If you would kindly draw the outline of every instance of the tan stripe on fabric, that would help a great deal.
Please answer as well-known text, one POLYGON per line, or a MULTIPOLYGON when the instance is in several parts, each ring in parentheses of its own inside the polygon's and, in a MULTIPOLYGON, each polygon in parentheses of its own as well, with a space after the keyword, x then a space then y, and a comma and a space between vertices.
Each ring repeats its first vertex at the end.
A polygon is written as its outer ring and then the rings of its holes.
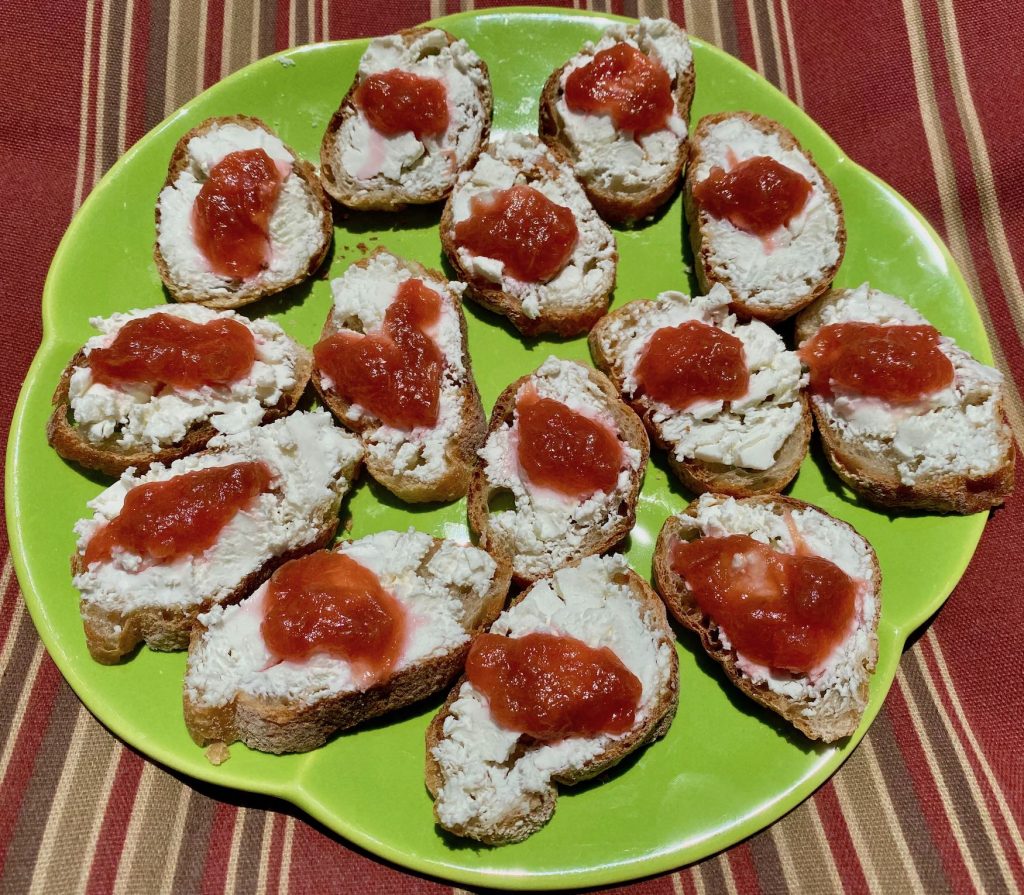
POLYGON ((269 864, 271 853, 276 814, 267 814, 260 841, 258 867, 258 871, 256 883, 256 892, 260 895, 267 895, 269 864))
POLYGON ((91 88, 91 62, 93 50, 93 36, 95 3, 90 0, 86 8, 84 31, 84 44, 80 101, 79 143, 73 204, 73 211, 77 211, 83 201, 85 190, 85 172, 90 121, 89 108, 89 99, 91 88))
POLYGON ((924 28, 919 7, 915 0, 901 0, 906 23, 916 90, 944 219, 947 238, 952 252, 964 275, 971 292, 978 297, 976 304, 991 345, 996 365, 1004 375, 1007 413, 1018 443, 1024 443, 1024 402, 1015 384, 990 316, 973 263, 972 255, 963 218, 951 154, 942 132, 940 115, 934 90, 924 28))
POLYGON ((132 59, 131 46, 134 15, 134 0, 126 0, 124 26, 122 37, 121 54, 122 59, 118 109, 118 122, 116 152, 119 157, 127 148, 127 108, 130 80, 130 70, 129 66, 132 59))
POLYGON ((771 38, 773 53, 778 74, 778 87, 784 93, 789 94, 789 83, 783 56, 782 42, 773 0, 767 0, 764 6, 767 10, 767 14, 769 26, 768 32, 771 38))
POLYGON ((802 881, 817 879, 825 889, 832 888, 835 892, 842 889, 839 874, 831 853, 820 818, 812 802, 808 801, 783 818, 773 829, 775 833, 774 839, 787 884, 793 889, 798 889, 802 881))
POLYGON ((446 5, 445 0, 430 0, 430 18, 436 18, 442 16, 446 13, 446 5))
MULTIPOLYGON (((938 639, 933 629, 929 629, 924 638, 931 650, 935 659, 942 687, 949 699, 959 723, 959 728, 976 758, 996 800, 1001 815, 1020 859, 1024 864, 1024 839, 1020 828, 1008 805, 1004 792, 972 730, 956 692, 938 639)), ((944 704, 939 700, 940 711, 945 714, 944 704)))
POLYGON ((0 758, 0 781, 6 777, 12 755, 18 740, 18 736, 31 695, 34 688, 44 652, 42 645, 32 629, 29 633, 34 643, 34 647, 27 671, 24 677, 15 710, 9 724, 2 754, 0 758))
POLYGON ((804 102, 801 77, 799 71, 799 61, 792 22, 789 10, 789 0, 779 0, 782 16, 793 80, 793 96, 798 105, 803 107, 804 102))
POLYGON ((238 891, 237 887, 238 861, 240 845, 242 838, 242 829, 248 809, 239 806, 234 809, 235 814, 228 856, 225 889, 225 893, 234 893, 238 891))
POLYGON ((184 840, 185 823, 188 813, 192 792, 187 786, 179 783, 177 790, 177 802, 171 823, 168 829, 168 846, 160 882, 160 892, 174 892, 173 885, 177 863, 181 857, 181 851, 184 840))
POLYGON ((320 39, 316 23, 316 4, 315 0, 307 0, 306 5, 306 17, 308 33, 308 42, 318 42, 320 39))
POLYGON ((292 852, 294 829, 296 821, 294 817, 286 815, 282 841, 282 849, 279 878, 279 892, 286 893, 291 891, 290 881, 291 875, 292 852))
MULTIPOLYGON (((321 5, 321 35, 320 40, 325 40, 329 39, 330 33, 330 3, 326 0, 322 0, 321 5)), ((472 9, 472 4, 462 5, 462 9, 472 9)))
POLYGON ((984 226, 1002 288, 1020 339, 1024 342, 1024 291, 1010 251, 1000 209, 991 163, 982 128, 971 93, 963 57, 954 7, 950 0, 938 0, 940 22, 954 97, 972 164, 984 226))
POLYGON ((721 36, 714 5, 698 0, 684 0, 684 13, 687 31, 697 37, 719 46, 721 42, 721 36))
POLYGON ((207 14, 206 5, 202 0, 175 0, 172 4, 166 79, 165 108, 168 114, 190 100, 203 89, 205 58, 205 34, 207 14), (199 23, 198 34, 193 30, 195 22, 199 23))
POLYGON ((664 17, 668 19, 669 15, 668 3, 667 0, 662 0, 662 3, 657 0, 641 0, 638 4, 638 15, 654 18, 664 17))
MULTIPOLYGON (((13 561, 9 553, 3 565, 2 573, 0 573, 0 602, 6 598, 13 574, 13 561)), ((12 618, 15 607, 24 601, 17 587, 15 587, 14 591, 11 595, 11 606, 12 618)), ((8 628, 7 639, 11 636, 13 626, 13 622, 8 628)), ((0 675, 3 672, 4 664, 0 661, 0 675)))

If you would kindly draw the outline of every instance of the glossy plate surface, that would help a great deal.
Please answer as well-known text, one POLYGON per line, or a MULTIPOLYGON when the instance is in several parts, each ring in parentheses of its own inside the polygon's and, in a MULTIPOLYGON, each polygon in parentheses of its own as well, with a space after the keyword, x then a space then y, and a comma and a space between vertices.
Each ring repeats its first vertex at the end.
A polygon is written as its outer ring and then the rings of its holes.
MULTIPOLYGON (((43 296, 44 342, 29 372, 14 419, 8 454, 8 520, 17 570, 30 610, 51 655, 82 700, 113 732, 158 762, 199 779, 288 799, 338 833, 378 855, 422 872, 461 882, 520 889, 605 884, 663 871, 706 856, 759 830, 807 797, 848 755, 885 699, 906 637, 943 603, 965 569, 984 527, 985 517, 889 516, 865 509, 832 475, 814 449, 790 492, 851 523, 875 545, 885 577, 879 663, 862 731, 839 747, 812 746, 731 688, 689 635, 680 644, 680 708, 668 737, 628 759, 603 782, 563 791, 553 822, 523 844, 495 849, 469 847, 437 832, 423 781, 423 732, 441 697, 398 716, 340 736, 315 753, 274 757, 233 745, 229 762, 214 768, 189 738, 180 715, 184 655, 143 651, 117 668, 95 664, 86 650, 67 561, 74 548, 73 525, 109 480, 64 463, 44 442, 50 396, 68 359, 91 333, 88 317, 162 303, 166 299, 152 260, 153 205, 179 134, 208 116, 244 113, 262 117, 299 153, 315 161, 325 123, 345 93, 367 41, 302 47, 261 61, 218 84, 180 110, 131 149, 90 195, 56 253, 43 296)), ((849 244, 836 284, 851 287, 869 278, 875 286, 906 297, 934 323, 985 362, 991 359, 976 309, 946 249, 922 218, 888 187, 848 160, 812 121, 753 71, 713 47, 694 41, 698 86, 691 120, 718 110, 747 109, 770 115, 788 125, 834 181, 845 205, 849 244)), ((538 93, 547 75, 611 22, 610 17, 524 9, 456 15, 439 21, 488 61, 494 84, 496 128, 535 129, 538 93)), ((621 258, 614 306, 668 289, 695 290, 684 256, 679 197, 653 225, 617 233, 621 258)), ((586 340, 524 342, 496 318, 467 303, 471 352, 486 408, 509 381, 532 370, 550 354, 587 360, 586 340)), ((330 277, 379 244, 439 268, 438 207, 395 216, 367 215, 337 221, 330 277)), ((364 476, 348 506, 354 536, 411 525, 436 535, 465 531, 465 501, 438 508, 406 508, 364 476)), ((689 499, 655 456, 647 475, 627 555, 640 574, 649 575, 654 538, 667 515, 682 508, 689 499)), ((244 310, 271 316, 307 346, 315 341, 331 302, 327 278, 244 310)))

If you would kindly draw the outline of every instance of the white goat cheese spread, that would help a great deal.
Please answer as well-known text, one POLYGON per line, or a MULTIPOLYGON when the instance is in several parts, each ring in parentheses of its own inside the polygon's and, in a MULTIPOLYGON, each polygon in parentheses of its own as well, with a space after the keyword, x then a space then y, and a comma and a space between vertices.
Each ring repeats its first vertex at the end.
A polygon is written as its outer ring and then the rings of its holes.
MULTIPOLYGON (((579 769, 630 733, 589 738, 575 737, 532 746, 511 761, 520 733, 505 729, 492 719, 485 696, 464 682, 443 724, 443 736, 431 753, 440 766, 444 784, 436 799, 437 814, 445 826, 495 827, 521 807, 524 800, 547 792, 554 776, 579 769)), ((645 724, 672 674, 672 645, 661 640, 660 624, 652 611, 645 609, 627 585, 619 582, 629 569, 624 556, 586 557, 577 567, 562 569, 535 584, 521 602, 502 613, 489 630, 493 633, 517 638, 535 632, 571 636, 594 648, 608 647, 641 682, 642 694, 633 730, 645 724)))
POLYGON ((184 556, 166 563, 151 563, 136 555, 116 548, 110 561, 94 563, 72 580, 85 602, 97 604, 104 610, 123 613, 142 608, 182 608, 208 601, 219 602, 231 595, 243 579, 262 568, 271 558, 307 544, 319 535, 322 523, 334 515, 351 484, 350 478, 363 453, 357 438, 335 426, 326 411, 294 413, 269 425, 211 439, 208 451, 182 458, 167 467, 157 463, 141 477, 130 470, 88 504, 94 515, 75 524, 80 553, 94 534, 120 513, 128 491, 145 483, 168 480, 190 471, 252 461, 264 461, 274 474, 271 490, 258 496, 227 523, 212 546, 197 556, 184 556))
POLYGON ((151 384, 135 383, 112 386, 95 381, 89 366, 75 366, 69 381, 69 402, 77 429, 92 444, 111 442, 119 448, 157 451, 182 441, 193 426, 208 422, 221 433, 232 434, 259 425, 268 409, 272 408, 296 385, 296 345, 277 324, 265 319, 250 320, 231 311, 215 311, 196 304, 171 304, 113 315, 109 318, 91 317, 90 324, 101 333, 87 341, 83 349, 86 357, 97 348, 108 348, 125 324, 159 312, 202 325, 218 319, 231 319, 247 327, 255 339, 256 357, 252 369, 238 381, 222 385, 205 385, 195 389, 163 388, 156 392, 151 384))
POLYGON ((323 245, 323 207, 304 181, 293 169, 295 157, 280 139, 257 125, 214 124, 208 132, 192 138, 187 145, 188 163, 173 183, 163 188, 158 198, 159 220, 156 241, 172 278, 180 286, 212 297, 229 295, 237 289, 239 281, 214 272, 195 239, 193 220, 194 204, 212 169, 229 153, 262 148, 272 160, 288 172, 269 222, 270 256, 269 266, 244 284, 269 287, 290 281, 306 270, 310 261, 323 245))
MULTIPOLYGON (((390 672, 395 675, 415 664, 448 654, 470 639, 460 592, 479 598, 489 590, 497 564, 485 551, 444 540, 428 560, 435 541, 429 535, 410 529, 406 532, 386 531, 339 545, 338 550, 375 574, 385 590, 401 603, 407 614, 407 635, 400 656, 390 672)), ((319 652, 300 662, 288 661, 275 662, 260 633, 268 584, 240 603, 230 606, 217 605, 197 619, 206 628, 197 647, 191 652, 184 685, 191 701, 204 706, 223 706, 239 694, 311 704, 332 696, 365 689, 365 683, 347 661, 319 652)))

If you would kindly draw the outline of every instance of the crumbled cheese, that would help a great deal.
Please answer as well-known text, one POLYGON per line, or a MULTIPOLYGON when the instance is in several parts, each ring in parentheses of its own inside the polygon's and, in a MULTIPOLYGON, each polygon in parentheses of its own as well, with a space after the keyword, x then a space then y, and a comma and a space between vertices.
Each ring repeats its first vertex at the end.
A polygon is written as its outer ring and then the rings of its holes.
POLYGON ((716 218, 704 211, 699 212, 700 226, 709 265, 719 279, 746 304, 767 309, 787 306, 808 295, 811 287, 838 261, 840 249, 838 238, 840 210, 828 192, 821 174, 801 150, 784 148, 777 134, 764 132, 741 117, 731 117, 712 125, 699 143, 700 160, 693 170, 694 184, 701 183, 715 166, 731 170, 730 153, 737 163, 756 156, 768 156, 803 175, 812 184, 812 191, 802 211, 787 224, 771 234, 771 250, 767 249, 761 237, 738 228, 725 218, 716 218))
MULTIPOLYGON (((955 377, 952 386, 927 397, 916 405, 894 407, 880 400, 851 395, 815 396, 811 398, 844 439, 854 441, 896 465, 902 484, 913 485, 942 476, 986 476, 1000 467, 1008 453, 1010 436, 1006 430, 1001 409, 1003 377, 997 370, 979 363, 947 337, 941 337, 940 348, 953 364, 955 377)), ((856 289, 843 292, 839 298, 822 309, 821 325, 854 321, 898 325, 928 324, 923 316, 897 297, 872 289, 865 283, 856 289)))
MULTIPOLYGON (((450 464, 448 453, 463 424, 467 372, 463 357, 462 315, 451 293, 461 294, 465 287, 463 283, 451 282, 446 289, 430 278, 422 278, 423 284, 440 295, 442 308, 440 320, 431 335, 445 358, 439 401, 439 417, 434 427, 418 427, 409 431, 382 424, 361 434, 368 456, 390 469, 391 473, 423 482, 435 482, 447 474, 450 464)), ((369 257, 365 266, 353 265, 331 283, 334 298, 333 319, 337 326, 363 333, 380 332, 387 309, 395 299, 400 285, 415 276, 396 256, 382 252, 369 257)), ((368 412, 357 404, 350 407, 348 418, 353 421, 361 419, 368 412)), ((322 374, 322 382, 326 388, 334 388, 330 377, 322 374)))
POLYGON ((265 461, 275 475, 271 492, 263 493, 230 520, 211 547, 200 555, 183 557, 165 564, 148 564, 136 555, 118 549, 110 562, 95 563, 73 579, 85 602, 99 604, 103 610, 122 613, 145 607, 188 607, 208 601, 219 602, 233 593, 240 582, 273 558, 310 542, 319 535, 321 521, 334 515, 351 484, 350 478, 363 453, 356 437, 334 426, 326 411, 297 412, 266 426, 250 429, 235 435, 219 435, 209 442, 210 450, 175 461, 168 467, 157 463, 141 477, 130 470, 87 505, 95 514, 75 525, 80 553, 91 537, 120 512, 128 491, 144 483, 167 480, 188 471, 251 461, 265 461))
POLYGON ((95 349, 108 347, 126 323, 158 313, 179 317, 194 323, 204 324, 217 319, 232 319, 246 326, 254 335, 257 358, 247 375, 233 383, 215 386, 205 385, 195 389, 163 388, 157 394, 148 384, 129 384, 113 386, 95 382, 89 366, 74 367, 69 384, 69 401, 77 429, 92 444, 111 443, 119 448, 158 449, 181 442, 193 426, 208 422, 220 432, 231 434, 259 425, 267 410, 275 406, 296 384, 296 345, 275 322, 263 319, 251 320, 230 311, 215 311, 196 304, 176 304, 115 314, 109 318, 91 317, 90 324, 101 333, 85 343, 84 352, 87 357, 95 349))
POLYGON ((214 124, 207 133, 191 138, 187 146, 188 164, 173 183, 162 190, 158 198, 159 218, 157 243, 172 278, 176 283, 195 292, 217 296, 228 295, 237 290, 240 281, 214 273, 195 239, 193 225, 193 206, 212 168, 231 152, 261 148, 279 165, 289 170, 269 222, 271 256, 269 266, 244 284, 268 288, 291 280, 304 271, 323 245, 323 208, 304 180, 291 169, 296 157, 277 137, 257 125, 214 124))
POLYGON ((508 133, 494 135, 480 156, 474 168, 461 174, 451 197, 453 219, 456 224, 470 217, 472 198, 516 185, 527 185, 539 191, 551 201, 572 211, 580 235, 567 265, 547 283, 527 283, 506 275, 501 260, 474 255, 461 246, 457 250, 459 262, 467 272, 499 285, 502 290, 522 303, 522 311, 530 320, 555 311, 570 311, 591 306, 595 297, 608 293, 614 282, 616 266, 616 246, 612 232, 596 213, 569 167, 561 164, 535 136, 524 134, 508 133), (553 178, 548 173, 548 165, 556 166, 557 172, 553 178))
MULTIPOLYGON (((485 594, 492 585, 496 564, 488 554, 477 548, 444 541, 428 560, 434 541, 429 535, 411 529, 405 532, 386 531, 340 545, 337 550, 376 574, 383 588, 400 602, 408 614, 408 635, 392 673, 396 674, 414 665, 449 653, 468 641, 467 622, 461 595, 466 594, 468 606, 485 594)), ((260 633, 267 588, 266 584, 245 600, 230 607, 216 606, 198 619, 206 629, 190 656, 184 685, 190 699, 196 704, 213 707, 226 704, 242 692, 255 697, 309 704, 343 693, 365 689, 366 684, 345 660, 318 653, 301 662, 275 662, 260 633)))
POLYGON ((488 86, 487 74, 479 58, 462 39, 448 45, 444 31, 433 30, 417 37, 409 44, 401 34, 372 39, 360 62, 357 77, 360 82, 369 76, 398 68, 422 77, 442 80, 447 93, 449 124, 444 134, 417 139, 411 131, 395 137, 387 137, 374 130, 361 110, 356 107, 345 119, 335 135, 335 152, 358 197, 400 186, 402 193, 414 196, 433 192, 441 185, 450 184, 478 145, 487 122, 480 92, 488 86))
POLYGON ((732 402, 702 401, 681 412, 654 401, 650 419, 679 461, 693 459, 758 470, 771 468, 780 449, 800 423, 803 413, 798 394, 807 381, 795 352, 787 351, 780 335, 759 320, 740 324, 728 310, 730 295, 724 287, 716 283, 708 295, 691 298, 675 291, 662 293, 653 301, 637 302, 613 314, 601 333, 603 353, 614 359, 626 396, 632 398, 638 390, 636 371, 650 338, 658 330, 694 320, 718 327, 741 340, 751 381, 746 395, 732 402))
MULTIPOLYGON (((491 512, 488 523, 497 540, 513 545, 513 568, 520 576, 539 577, 579 557, 585 540, 596 531, 609 532, 623 520, 622 505, 635 502, 641 453, 623 442, 624 465, 611 493, 597 492, 582 503, 546 489, 531 486, 524 480, 518 461, 518 415, 514 414, 512 423, 504 423, 490 433, 479 453, 484 462, 484 474, 491 491, 511 491, 516 508, 491 512)), ((618 433, 618 428, 607 408, 607 396, 590 380, 587 367, 551 356, 529 379, 539 396, 559 401, 575 411, 596 419, 618 433)))
POLYGON ((676 172, 687 135, 687 123, 675 110, 664 128, 634 139, 633 135, 616 129, 609 114, 576 113, 569 109, 564 97, 566 81, 572 72, 590 63, 595 54, 619 43, 627 43, 659 62, 669 75, 674 93, 680 80, 692 70, 692 54, 685 32, 669 20, 642 18, 637 26, 616 23, 606 30, 596 45, 588 42, 564 67, 560 80, 560 93, 555 107, 563 125, 563 132, 574 154, 576 175, 584 181, 602 190, 629 194, 644 191, 676 172))
POLYGON ((485 697, 465 682, 444 721, 442 738, 431 751, 440 766, 444 784, 437 796, 436 809, 443 826, 490 830, 511 818, 526 800, 548 792, 553 777, 579 769, 648 722, 652 711, 671 678, 673 651, 654 613, 646 609, 622 580, 629 567, 622 556, 588 557, 575 568, 563 569, 535 584, 523 600, 500 615, 490 631, 517 638, 533 632, 552 633, 574 637, 594 648, 608 647, 642 683, 642 698, 633 729, 625 734, 568 738, 555 742, 532 745, 512 760, 520 735, 498 725, 491 717, 485 697))

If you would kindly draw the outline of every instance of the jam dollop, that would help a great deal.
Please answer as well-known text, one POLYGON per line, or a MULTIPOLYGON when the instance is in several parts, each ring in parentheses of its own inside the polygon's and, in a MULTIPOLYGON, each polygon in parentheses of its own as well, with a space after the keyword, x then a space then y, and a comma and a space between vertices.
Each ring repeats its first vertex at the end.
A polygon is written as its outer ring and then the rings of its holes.
POLYGON ((510 188, 474 196, 470 202, 470 216, 455 225, 455 242, 472 254, 496 259, 503 263, 505 274, 523 282, 547 282, 563 269, 571 258, 579 236, 577 225, 571 210, 550 200, 538 190, 524 185, 517 185, 510 188))
POLYGON ((598 491, 610 492, 615 488, 624 460, 623 447, 615 432, 606 425, 572 409, 560 401, 540 397, 532 384, 521 389, 516 401, 517 421, 517 456, 520 467, 532 485, 549 489, 568 497, 583 501, 598 491))
POLYGON ((255 362, 256 346, 252 332, 238 320, 218 319, 199 324, 171 314, 156 313, 129 321, 121 328, 109 346, 92 350, 88 357, 93 380, 111 386, 140 383, 152 385, 156 390, 164 387, 187 389, 230 384, 246 376, 255 362))
POLYGON ((271 256, 269 224, 286 175, 262 148, 230 152, 212 168, 195 201, 193 208, 193 226, 196 243, 216 274, 237 279, 253 278, 269 265, 271 256))
POLYGON ((407 632, 406 613, 401 603, 385 589, 372 571, 346 555, 327 551, 320 551, 283 564, 269 580, 260 635, 276 660, 300 662, 315 654, 324 654, 348 662, 365 681, 379 679, 389 672, 401 656, 407 632))
POLYGON ((619 43, 595 54, 593 61, 572 71, 566 80, 564 95, 567 106, 572 111, 585 114, 609 114, 616 129, 642 136, 665 128, 674 108, 670 77, 661 65, 628 43, 619 43))
POLYGON ((491 715, 499 725, 541 741, 624 733, 632 727, 642 693, 641 682, 608 647, 594 648, 573 637, 544 633, 532 633, 513 638, 486 633, 474 639, 466 664, 466 677, 473 687, 487 698, 491 715))
POLYGON ((756 156, 735 164, 727 173, 722 167, 713 167, 708 176, 694 187, 693 196, 698 205, 714 217, 728 220, 739 229, 763 237, 788 224, 804 207, 812 191, 812 185, 803 175, 768 156, 756 156))
POLYGON ((702 400, 737 400, 748 391, 750 377, 741 340, 718 328, 692 319, 674 327, 665 327, 655 331, 645 346, 636 370, 639 393, 677 410, 683 410, 702 400))
POLYGON ((691 542, 680 542, 672 549, 671 568, 684 579, 700 610, 725 632, 732 646, 742 657, 764 666, 804 674, 821 667, 852 628, 856 606, 857 585, 848 575, 828 559, 804 552, 793 554, 781 553, 747 535, 730 535, 722 537, 703 537, 691 542))
POLYGON ((449 110, 445 85, 441 79, 424 77, 397 68, 370 75, 357 87, 353 97, 354 103, 364 114, 373 129, 386 137, 395 137, 411 131, 419 141, 428 136, 441 136, 449 126, 449 110))
POLYGON ((269 491, 273 477, 271 470, 263 462, 243 462, 187 472, 166 480, 142 484, 128 491, 119 514, 95 532, 86 545, 84 560, 87 567, 93 563, 108 561, 116 547, 156 564, 168 563, 182 557, 199 555, 212 546, 225 526, 241 511, 245 509, 262 493, 269 491))
POLYGON ((798 351, 800 358, 810 368, 810 387, 815 394, 830 396, 835 388, 862 396, 876 398, 892 404, 912 404, 952 384, 955 374, 952 363, 940 349, 940 333, 929 325, 885 325, 857 322, 824 325, 798 351))
POLYGON ((357 404, 387 425, 405 430, 436 425, 439 411, 439 399, 444 358, 428 331, 438 323, 441 313, 441 299, 438 293, 424 284, 423 280, 412 278, 400 284, 395 299, 388 306, 380 333, 362 334, 343 332, 331 335, 314 345, 314 356, 317 367, 333 381, 332 387, 351 404, 357 404))

